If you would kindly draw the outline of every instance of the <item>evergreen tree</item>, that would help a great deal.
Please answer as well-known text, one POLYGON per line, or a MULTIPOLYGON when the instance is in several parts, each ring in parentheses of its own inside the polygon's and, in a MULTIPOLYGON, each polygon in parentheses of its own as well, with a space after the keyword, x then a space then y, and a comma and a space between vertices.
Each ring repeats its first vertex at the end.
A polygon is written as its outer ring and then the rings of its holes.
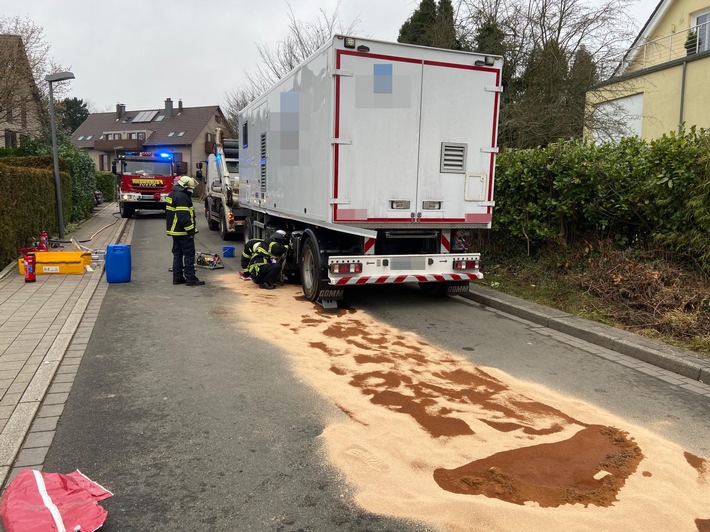
POLYGON ((419 6, 411 16, 402 26, 399 33, 398 42, 412 44, 428 46, 432 46, 431 39, 431 30, 435 25, 437 21, 437 7, 434 0, 422 0, 419 6))
POLYGON ((58 126, 65 129, 69 134, 73 133, 90 115, 87 104, 80 99, 75 98, 67 98, 57 103, 56 108, 56 116, 58 126))

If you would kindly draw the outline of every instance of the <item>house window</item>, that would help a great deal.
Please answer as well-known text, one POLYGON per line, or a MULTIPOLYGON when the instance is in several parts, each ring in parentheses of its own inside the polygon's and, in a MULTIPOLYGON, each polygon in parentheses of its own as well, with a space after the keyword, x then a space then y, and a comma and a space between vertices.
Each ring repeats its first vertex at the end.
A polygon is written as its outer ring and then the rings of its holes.
POLYGON ((698 52, 710 50, 710 11, 695 16, 695 22, 698 38, 698 52))
POLYGON ((11 105, 8 104, 7 110, 6 113, 6 121, 8 122, 12 122, 13 120, 13 110, 11 106, 11 105))
POLYGON ((129 139, 135 139, 137 138, 137 134, 135 133, 129 133, 129 139))
POLYGON ((89 135, 84 139, 87 141, 92 139, 93 137, 93 135, 89 135))
POLYGON ((172 131, 168 133, 167 136, 169 137, 173 137, 175 133, 176 132, 172 131))
POLYGON ((5 147, 8 148, 13 148, 17 147, 17 133, 14 131, 9 130, 5 130, 5 147))
POLYGON ((113 136, 113 140, 120 140, 121 138, 121 134, 119 133, 113 133, 112 138, 113 136))
POLYGON ((79 136, 77 139, 77 141, 81 141, 84 140, 84 136, 82 135, 83 136, 79 136))
POLYGON ((144 132, 141 132, 137 133, 137 138, 140 140, 144 140, 145 138, 145 134, 144 132))
POLYGON ((181 131, 179 132, 178 132, 177 136, 181 137, 184 136, 186 132, 185 131, 181 131))

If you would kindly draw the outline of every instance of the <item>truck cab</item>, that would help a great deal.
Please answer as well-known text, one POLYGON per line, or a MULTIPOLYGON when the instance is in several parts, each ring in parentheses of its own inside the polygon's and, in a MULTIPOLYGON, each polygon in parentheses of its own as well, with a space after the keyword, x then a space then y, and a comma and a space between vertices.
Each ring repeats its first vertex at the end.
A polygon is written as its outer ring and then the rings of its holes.
POLYGON ((112 171, 118 177, 116 198, 119 204, 120 215, 124 218, 130 218, 138 209, 165 210, 167 196, 172 190, 175 178, 179 176, 179 165, 174 162, 172 154, 168 153, 136 152, 128 152, 118 156, 112 163, 112 171))

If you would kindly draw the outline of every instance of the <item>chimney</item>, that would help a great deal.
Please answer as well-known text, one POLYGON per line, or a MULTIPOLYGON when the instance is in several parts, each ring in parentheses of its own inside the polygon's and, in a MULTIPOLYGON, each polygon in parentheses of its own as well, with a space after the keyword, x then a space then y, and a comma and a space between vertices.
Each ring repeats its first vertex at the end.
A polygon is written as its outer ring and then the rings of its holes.
POLYGON ((121 119, 125 113, 126 108, 125 104, 118 103, 116 106, 116 113, 117 119, 121 119))
POLYGON ((182 113, 183 109, 183 104, 181 99, 179 99, 178 106, 178 112, 181 113, 182 113))
POLYGON ((165 100, 165 118, 167 118, 168 119, 172 117, 173 107, 173 103, 170 97, 165 100))

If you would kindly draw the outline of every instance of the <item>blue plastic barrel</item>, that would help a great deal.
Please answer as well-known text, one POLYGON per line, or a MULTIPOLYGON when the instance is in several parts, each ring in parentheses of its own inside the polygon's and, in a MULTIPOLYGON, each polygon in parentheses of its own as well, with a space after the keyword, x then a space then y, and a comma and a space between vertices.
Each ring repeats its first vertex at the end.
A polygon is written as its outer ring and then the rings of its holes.
POLYGON ((223 246, 223 256, 226 258, 235 256, 235 247, 233 246, 223 246))
POLYGON ((109 244, 106 251, 105 262, 106 279, 108 283, 119 283, 130 282, 131 278, 131 258, 130 245, 122 244, 109 244))

